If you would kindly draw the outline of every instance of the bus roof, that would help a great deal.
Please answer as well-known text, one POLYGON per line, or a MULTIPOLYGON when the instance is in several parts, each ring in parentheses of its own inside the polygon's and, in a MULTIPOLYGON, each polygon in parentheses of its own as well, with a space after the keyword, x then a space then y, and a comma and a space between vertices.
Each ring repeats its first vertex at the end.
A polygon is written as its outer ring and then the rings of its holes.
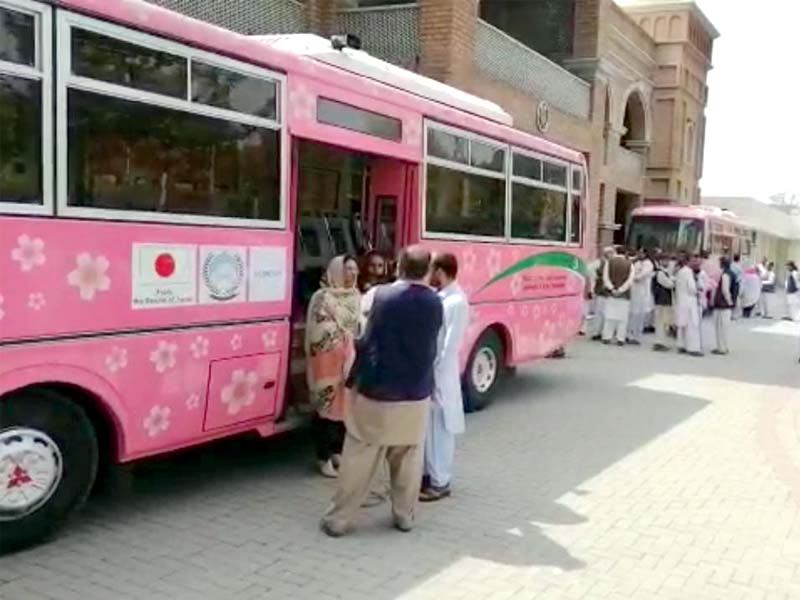
POLYGON ((632 212, 632 216, 643 216, 660 217, 681 218, 705 220, 716 219, 739 223, 740 219, 732 212, 718 207, 695 205, 690 206, 682 205, 655 205, 636 208, 632 212))
POLYGON ((504 125, 513 126, 513 118, 498 105, 487 100, 372 56, 364 51, 348 48, 336 50, 328 39, 316 34, 296 34, 256 36, 255 39, 282 51, 306 57, 386 84, 425 98, 451 106, 504 125))
POLYGON ((275 70, 319 79, 346 89, 367 102, 371 97, 400 106, 410 107, 427 117, 464 128, 515 145, 575 163, 586 164, 581 152, 557 144, 512 127, 511 117, 496 104, 357 51, 344 51, 341 57, 334 58, 332 52, 323 51, 321 40, 330 46, 329 41, 314 35, 304 36, 305 41, 291 42, 292 36, 247 36, 184 15, 142 0, 45 0, 51 4, 121 24, 233 58, 275 70), (365 77, 374 80, 375 91, 368 91, 363 84, 365 77))

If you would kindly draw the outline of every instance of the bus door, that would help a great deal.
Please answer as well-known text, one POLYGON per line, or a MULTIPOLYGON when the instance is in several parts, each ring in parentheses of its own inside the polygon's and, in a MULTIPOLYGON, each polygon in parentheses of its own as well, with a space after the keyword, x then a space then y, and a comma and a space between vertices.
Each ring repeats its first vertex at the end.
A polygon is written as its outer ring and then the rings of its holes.
POLYGON ((369 182, 367 214, 367 225, 373 249, 378 250, 390 259, 396 256, 400 248, 411 241, 411 218, 410 211, 413 201, 415 174, 415 167, 402 161, 379 158, 372 158, 369 164, 369 182))

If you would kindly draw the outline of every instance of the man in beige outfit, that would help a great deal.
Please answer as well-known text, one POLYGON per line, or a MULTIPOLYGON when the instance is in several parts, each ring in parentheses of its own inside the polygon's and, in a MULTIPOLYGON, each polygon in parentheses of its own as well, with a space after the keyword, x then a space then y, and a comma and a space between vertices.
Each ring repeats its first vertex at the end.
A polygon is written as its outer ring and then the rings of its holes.
POLYGON ((430 268, 431 254, 420 247, 411 247, 401 252, 398 282, 377 289, 365 333, 357 343, 357 359, 352 372, 353 394, 346 415, 347 434, 341 461, 336 494, 321 523, 324 532, 335 538, 347 533, 368 493, 370 484, 383 461, 389 463, 392 509, 395 527, 402 531, 410 531, 413 527, 422 476, 423 447, 429 411, 429 401, 434 385, 433 371, 439 333, 443 320, 442 302, 425 281, 430 268))

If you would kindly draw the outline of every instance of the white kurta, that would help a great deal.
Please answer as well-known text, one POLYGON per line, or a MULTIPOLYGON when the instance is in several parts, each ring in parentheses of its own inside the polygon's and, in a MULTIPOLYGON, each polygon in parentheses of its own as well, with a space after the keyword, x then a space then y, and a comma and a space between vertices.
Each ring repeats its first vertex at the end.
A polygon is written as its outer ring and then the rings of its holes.
POLYGON ((444 307, 444 320, 440 332, 438 353, 434 367, 435 388, 432 396, 431 411, 425 443, 424 472, 430 479, 431 484, 437 487, 442 487, 450 484, 455 447, 455 435, 463 433, 465 429, 459 358, 459 350, 469 324, 469 304, 463 291, 455 282, 439 292, 444 307))
POLYGON ((676 276, 675 293, 675 322, 678 329, 678 346, 690 352, 702 352, 701 329, 701 318, 698 297, 698 290, 694 273, 690 267, 684 266, 678 272, 676 276))
POLYGON ((465 427, 460 371, 459 354, 461 343, 466 333, 469 323, 469 305, 466 295, 457 283, 453 283, 439 292, 444 310, 444 318, 440 336, 439 351, 434 368, 435 389, 432 400, 443 407, 445 422, 448 431, 454 434, 464 433, 465 427))
POLYGON ((799 290, 800 290, 800 275, 797 271, 793 271, 787 274, 786 289, 786 294, 788 313, 788 317, 793 321, 800 321, 800 291, 799 291, 792 293, 789 292, 789 283, 790 279, 794 279, 794 287, 799 290))
POLYGON ((654 273, 654 267, 652 261, 646 259, 635 262, 634 280, 631 289, 631 314, 646 314, 653 308, 652 287, 652 280, 654 273))

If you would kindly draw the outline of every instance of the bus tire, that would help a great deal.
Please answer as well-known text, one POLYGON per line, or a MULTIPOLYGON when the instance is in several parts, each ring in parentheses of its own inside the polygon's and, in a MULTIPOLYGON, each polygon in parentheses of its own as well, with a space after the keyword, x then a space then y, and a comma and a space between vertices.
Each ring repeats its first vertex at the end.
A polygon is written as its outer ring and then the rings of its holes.
POLYGON ((504 367, 503 363, 504 350, 502 340, 496 331, 488 329, 480 337, 471 352, 463 378, 464 406, 466 412, 476 412, 484 409, 491 403, 494 390, 503 372, 504 367))
POLYGON ((49 390, 30 388, 0 399, 0 553, 17 550, 44 540, 57 530, 68 516, 83 504, 90 492, 96 476, 99 456, 97 436, 87 415, 82 408, 59 393, 49 390), (14 493, 14 488, 26 493, 14 493))

